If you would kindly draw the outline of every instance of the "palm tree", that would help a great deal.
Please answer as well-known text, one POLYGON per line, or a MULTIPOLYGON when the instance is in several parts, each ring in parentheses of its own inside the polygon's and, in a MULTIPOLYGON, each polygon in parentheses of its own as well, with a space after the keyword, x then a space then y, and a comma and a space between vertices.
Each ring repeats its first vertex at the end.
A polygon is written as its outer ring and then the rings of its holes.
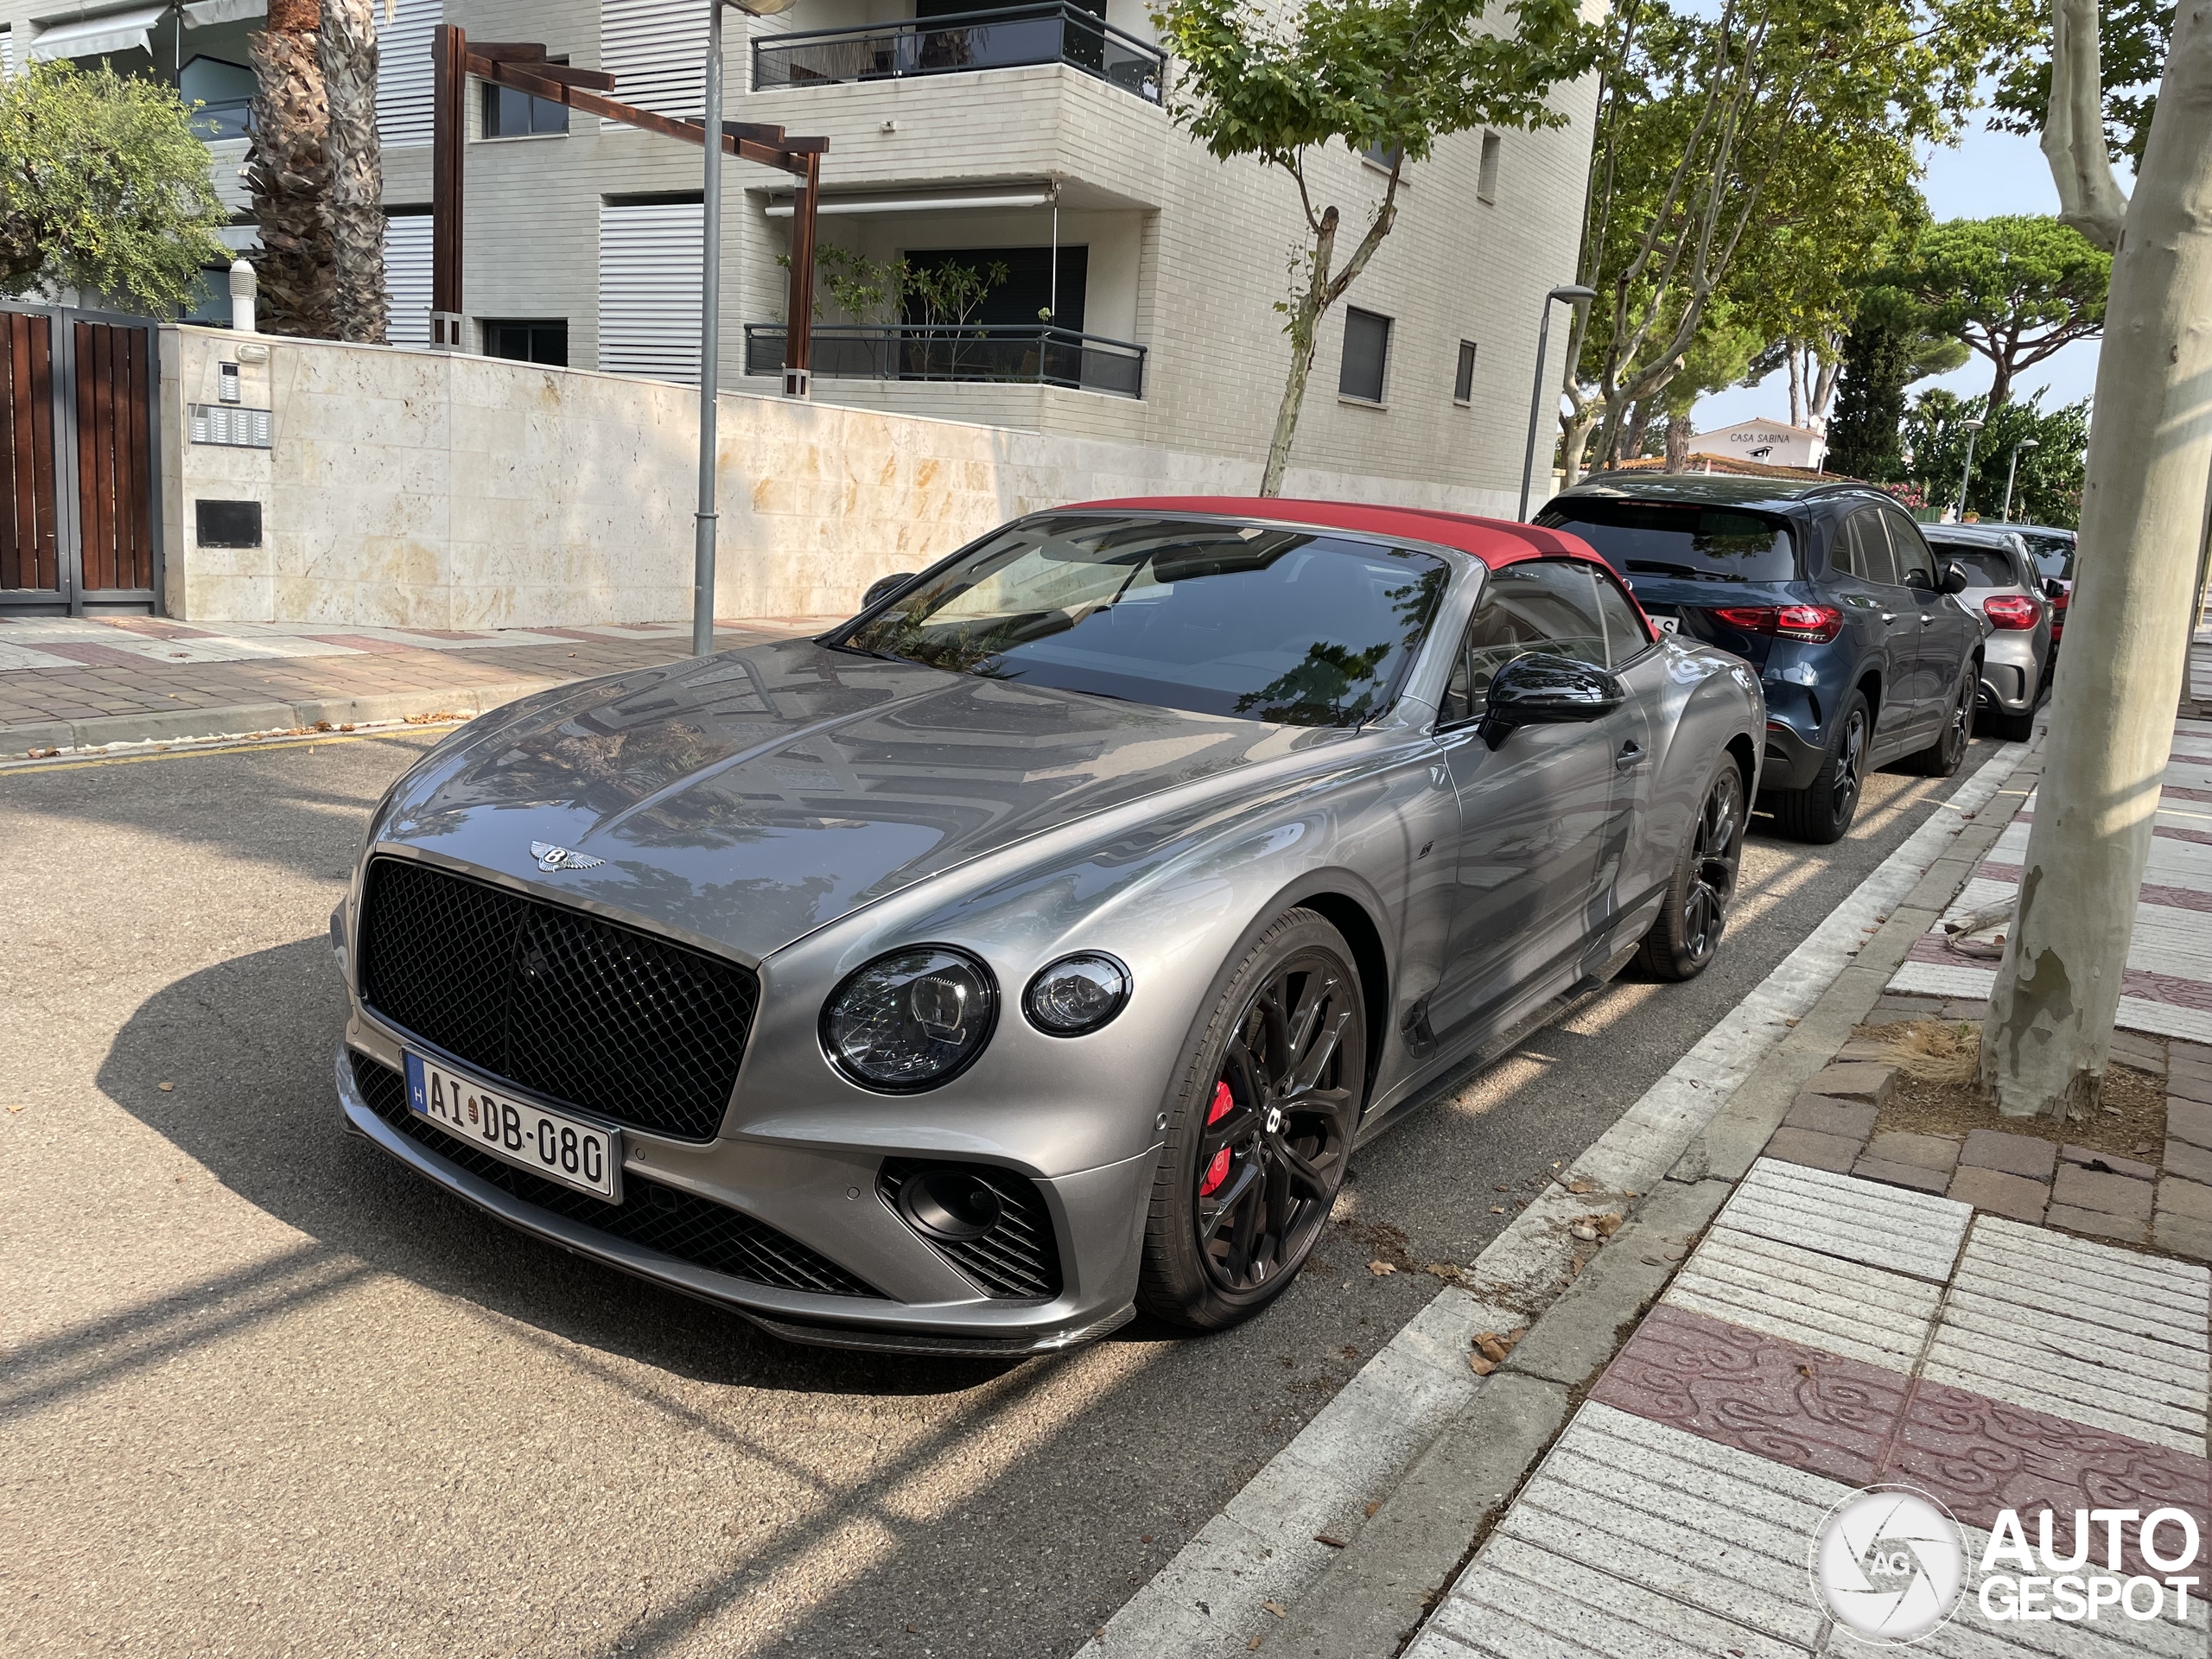
POLYGON ((379 343, 386 338, 387 305, 384 265, 385 219, 381 205, 380 149, 376 116, 376 89, 379 54, 375 25, 375 0, 321 0, 320 29, 320 58, 329 113, 324 151, 328 170, 327 219, 334 252, 334 334, 338 339, 379 343))
POLYGON ((316 0, 270 0, 266 30, 252 36, 248 48, 257 79, 251 143, 245 173, 259 226, 261 251, 257 259, 260 326, 268 333, 320 338, 334 336, 336 283, 334 245, 327 207, 330 171, 324 150, 329 116, 316 38, 321 10, 316 0))

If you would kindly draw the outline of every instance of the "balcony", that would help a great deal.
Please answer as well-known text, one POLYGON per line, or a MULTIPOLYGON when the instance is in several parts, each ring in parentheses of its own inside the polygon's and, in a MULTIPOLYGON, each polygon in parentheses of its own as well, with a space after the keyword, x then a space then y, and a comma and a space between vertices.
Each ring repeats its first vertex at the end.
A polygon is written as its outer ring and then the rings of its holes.
MULTIPOLYGON (((1045 325, 817 325, 812 332, 812 373, 818 378, 1046 385, 1139 398, 1142 397, 1145 346, 1045 325)), ((746 327, 745 372, 748 375, 779 375, 785 365, 785 329, 782 324, 747 324, 746 327)))
POLYGON ((782 35, 757 40, 753 45, 753 92, 1063 63, 1158 105, 1162 100, 1166 54, 1112 26, 1077 0, 1052 0, 1044 3, 875 25, 782 35))

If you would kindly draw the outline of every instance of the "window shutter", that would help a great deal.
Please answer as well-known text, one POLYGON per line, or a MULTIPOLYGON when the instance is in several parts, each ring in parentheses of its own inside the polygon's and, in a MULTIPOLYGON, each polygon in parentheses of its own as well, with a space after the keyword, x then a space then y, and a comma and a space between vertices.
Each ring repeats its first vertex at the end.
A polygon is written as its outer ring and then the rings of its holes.
POLYGON ((432 54, 433 30, 442 20, 442 0, 397 0, 397 13, 389 23, 379 19, 377 110, 379 143, 386 147, 428 146, 432 141, 434 76, 432 54))
POLYGON ((389 307, 388 340, 393 345, 428 348, 430 343, 429 314, 431 296, 431 216, 426 213, 394 214, 387 219, 385 242, 385 273, 389 307))
POLYGON ((602 372, 635 374, 696 385, 698 380, 703 206, 699 203, 603 204, 601 216, 598 368, 602 372))
POLYGON ((601 24, 601 68, 616 77, 613 98, 666 117, 696 119, 703 114, 703 67, 708 41, 708 16, 704 4, 671 4, 668 0, 603 0, 601 24))

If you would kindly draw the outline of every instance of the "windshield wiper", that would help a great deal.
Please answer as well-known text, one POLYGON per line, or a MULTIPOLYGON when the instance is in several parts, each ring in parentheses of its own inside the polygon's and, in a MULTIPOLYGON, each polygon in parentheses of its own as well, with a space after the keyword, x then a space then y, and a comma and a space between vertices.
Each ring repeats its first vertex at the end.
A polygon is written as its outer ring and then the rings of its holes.
POLYGON ((1684 577, 1740 582, 1747 579, 1738 573, 1714 570, 1672 563, 1630 559, 1624 562, 1630 571, 1667 575, 1684 577))

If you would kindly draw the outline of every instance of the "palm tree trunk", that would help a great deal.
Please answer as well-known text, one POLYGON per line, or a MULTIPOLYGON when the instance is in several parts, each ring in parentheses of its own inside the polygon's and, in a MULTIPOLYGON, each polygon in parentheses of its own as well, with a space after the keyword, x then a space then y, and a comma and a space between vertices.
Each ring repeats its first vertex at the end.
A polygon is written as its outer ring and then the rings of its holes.
POLYGON ((320 60, 326 88, 328 119, 324 150, 328 169, 328 215, 334 256, 334 334, 340 340, 382 343, 387 330, 387 298, 385 283, 380 148, 376 118, 376 87, 379 54, 374 17, 374 0, 322 0, 319 36, 320 60))
POLYGON ((256 260, 262 332, 328 339, 335 333, 333 244, 327 216, 328 168, 324 152, 328 114, 315 38, 320 14, 315 0, 270 0, 266 30, 250 38, 249 49, 258 83, 253 106, 254 130, 245 173, 260 230, 261 250, 256 260))

